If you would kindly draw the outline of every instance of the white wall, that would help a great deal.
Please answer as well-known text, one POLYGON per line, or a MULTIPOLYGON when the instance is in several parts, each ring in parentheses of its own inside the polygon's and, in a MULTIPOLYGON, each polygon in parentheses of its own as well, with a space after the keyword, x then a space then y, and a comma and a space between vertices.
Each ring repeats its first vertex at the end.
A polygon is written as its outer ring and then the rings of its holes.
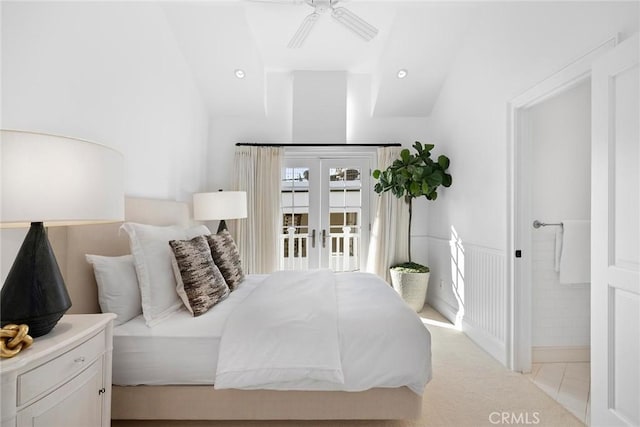
POLYGON ((274 143, 291 142, 292 136, 292 81, 290 73, 274 73, 267 73, 265 98, 266 102, 266 117, 215 116, 210 118, 207 178, 207 191, 213 191, 218 189, 231 190, 235 144, 239 142, 269 142, 274 143))
POLYGON ((320 142, 341 143, 346 142, 347 73, 343 71, 294 71, 293 76, 293 124, 292 136, 295 141, 301 143, 316 143, 320 142))
POLYGON ((372 108, 373 96, 371 75, 353 73, 348 75, 347 98, 347 142, 364 144, 371 143, 388 143, 397 142, 409 146, 416 140, 423 142, 434 142, 429 139, 429 125, 430 121, 429 117, 401 116, 372 116, 372 108))
MULTIPOLYGON (((101 2, 2 2, 2 128, 30 130, 82 138, 113 147, 124 154, 126 166, 125 189, 127 195, 185 200, 204 186, 208 117, 190 72, 167 25, 165 16, 159 6, 147 3, 101 2)), ((1 232, 2 251, 1 275, 3 282, 25 230, 1 232)))
MULTIPOLYGON (((234 145, 238 142, 264 142, 283 143, 294 142, 292 132, 293 122, 293 95, 292 74, 284 72, 269 72, 267 76, 266 108, 267 112, 266 117, 215 116, 211 118, 210 127, 207 186, 210 191, 220 188, 229 189, 232 181, 234 145)), ((368 144, 397 142, 409 145, 415 140, 427 141, 429 119, 425 117, 371 117, 371 76, 364 74, 348 74, 347 81, 347 144, 352 143, 368 144)), ((420 217, 415 222, 424 222, 424 206, 419 203, 416 209, 420 217)), ((415 225, 415 233, 427 234, 425 228, 415 225)))
MULTIPOLYGON (((590 80, 531 108, 528 114, 531 123, 532 141, 531 169, 532 173, 532 218, 545 222, 556 223, 566 219, 590 219, 591 207, 591 113, 590 80)), ((543 227, 532 231, 532 298, 532 347, 577 347, 590 345, 590 289, 588 285, 564 285, 559 283, 558 274, 554 269, 555 234, 559 227, 543 227)))
POLYGON ((110 146, 124 153, 126 165, 126 194, 140 196, 184 199, 203 184, 204 164, 200 155, 205 149, 208 121, 206 111, 189 70, 167 25, 165 15, 157 5, 144 3, 58 2, 3 2, 2 43, 2 127, 41 131, 83 138, 110 146))
MULTIPOLYGON (((502 277, 506 277, 507 220, 507 103, 517 96, 612 36, 619 32, 628 35, 638 31, 639 4, 635 2, 537 2, 499 2, 482 8, 473 24, 442 89, 430 119, 433 131, 432 136, 451 159, 452 187, 442 194, 436 203, 430 205, 428 216, 429 248, 434 250, 451 238, 452 227, 456 230, 463 246, 478 248, 490 254, 496 251, 501 255, 502 277)), ((444 280, 446 286, 430 286, 428 298, 438 306, 456 312, 460 307, 452 288, 451 262, 447 258, 434 256, 429 259, 433 271, 431 284, 444 280)), ((488 325, 484 319, 494 312, 500 312, 501 325, 507 317, 507 288, 502 288, 475 315, 465 317, 467 328, 477 325, 488 325)), ((489 272, 481 273, 475 281, 467 274, 465 288, 479 288, 479 282, 493 281, 489 272)), ((494 354, 503 353, 504 341, 497 338, 499 345, 494 346, 494 354)), ((488 326, 481 326, 481 330, 493 339, 497 335, 488 331, 488 326)), ((474 301, 464 301, 465 305, 472 305, 474 301)), ((471 333, 477 341, 483 340, 471 333)), ((509 284, 505 279, 501 287, 509 284)))

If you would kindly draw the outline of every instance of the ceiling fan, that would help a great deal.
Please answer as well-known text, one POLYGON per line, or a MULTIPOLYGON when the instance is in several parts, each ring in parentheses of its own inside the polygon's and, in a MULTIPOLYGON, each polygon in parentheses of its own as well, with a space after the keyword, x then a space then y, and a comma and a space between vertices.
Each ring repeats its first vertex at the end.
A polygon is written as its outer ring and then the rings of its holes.
POLYGON ((314 8, 314 12, 305 17, 298 29, 288 44, 288 48, 300 48, 306 39, 311 30, 319 18, 321 14, 328 13, 337 21, 366 41, 372 40, 378 34, 378 29, 367 22, 349 10, 343 7, 334 7, 342 0, 251 0, 254 1, 268 3, 281 3, 300 4, 305 3, 314 8))

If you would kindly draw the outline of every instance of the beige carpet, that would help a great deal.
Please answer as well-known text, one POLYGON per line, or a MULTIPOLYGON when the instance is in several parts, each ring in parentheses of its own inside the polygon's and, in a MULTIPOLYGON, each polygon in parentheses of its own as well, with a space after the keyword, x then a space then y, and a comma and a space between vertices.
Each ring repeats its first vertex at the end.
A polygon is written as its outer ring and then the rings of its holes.
POLYGON ((171 421, 113 421, 111 426, 118 427, 144 426, 149 427, 181 426, 196 427, 280 427, 313 427, 410 427, 443 426, 462 427, 467 426, 526 425, 566 427, 583 425, 581 422, 524 376, 508 370, 481 349, 432 309, 427 308, 421 314, 432 335, 433 378, 426 388, 423 400, 423 414, 421 420, 411 421, 248 421, 203 421, 199 422, 171 421))

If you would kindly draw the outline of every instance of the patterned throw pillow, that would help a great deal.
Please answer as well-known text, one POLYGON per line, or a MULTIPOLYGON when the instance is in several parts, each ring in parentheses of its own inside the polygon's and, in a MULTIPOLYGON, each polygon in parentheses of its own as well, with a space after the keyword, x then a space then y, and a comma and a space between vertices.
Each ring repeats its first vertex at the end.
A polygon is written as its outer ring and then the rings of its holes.
POLYGON ((244 274, 242 270, 240 256, 236 245, 231 235, 226 229, 217 234, 207 236, 208 243, 210 247, 213 259, 217 267, 218 267, 231 291, 235 290, 244 278, 244 274))
POLYGON ((195 316, 203 314, 216 304, 228 296, 230 291, 220 271, 213 261, 207 239, 203 236, 198 236, 190 240, 174 240, 168 241, 174 255, 172 264, 177 283, 177 291, 188 310, 195 316))

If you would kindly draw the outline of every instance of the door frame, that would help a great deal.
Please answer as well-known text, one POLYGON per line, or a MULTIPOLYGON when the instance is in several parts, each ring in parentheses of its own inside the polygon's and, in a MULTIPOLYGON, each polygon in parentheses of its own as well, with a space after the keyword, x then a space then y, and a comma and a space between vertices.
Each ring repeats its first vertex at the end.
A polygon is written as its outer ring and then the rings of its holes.
POLYGON ((619 40, 619 35, 614 35, 544 80, 508 102, 507 185, 507 252, 508 308, 507 362, 509 368, 515 371, 530 372, 532 361, 532 254, 531 201, 531 171, 527 160, 531 158, 532 146, 532 136, 530 126, 529 108, 580 84, 591 77, 591 66, 595 59, 614 48, 619 40), (516 259, 516 250, 520 250, 523 256, 516 259))
MULTIPOLYGON (((313 158, 321 160, 340 159, 358 159, 367 161, 369 169, 369 186, 368 191, 363 186, 363 196, 366 190, 366 198, 368 202, 368 229, 366 239, 361 240, 361 271, 365 271, 362 266, 366 264, 366 259, 368 255, 369 232, 371 231, 371 226, 375 209, 375 201, 371 175, 372 171, 377 167, 377 145, 365 146, 350 146, 346 143, 344 147, 332 146, 294 146, 285 148, 284 159, 306 159, 313 158)), ((364 232, 365 224, 363 223, 362 227, 364 232)), ((367 171, 362 172, 367 174, 367 171)))

